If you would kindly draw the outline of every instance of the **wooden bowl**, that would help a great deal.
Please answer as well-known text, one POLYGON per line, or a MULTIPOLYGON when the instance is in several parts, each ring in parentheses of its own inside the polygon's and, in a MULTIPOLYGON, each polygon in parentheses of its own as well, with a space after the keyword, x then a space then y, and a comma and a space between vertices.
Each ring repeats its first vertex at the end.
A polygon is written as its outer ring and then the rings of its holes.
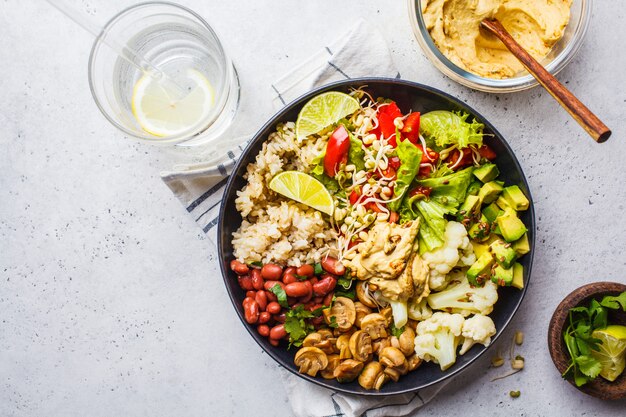
MULTIPOLYGON (((574 307, 582 305, 587 306, 593 297, 599 301, 604 295, 617 295, 626 290, 626 284, 611 282, 598 282, 585 285, 573 291, 558 305, 550 321, 548 333, 548 346, 553 361, 556 367, 561 374, 567 369, 570 357, 562 335, 567 323, 569 310, 574 307)), ((574 387, 587 394, 601 399, 612 400, 626 398, 626 371, 612 383, 600 377, 578 388, 573 380, 568 380, 574 387)), ((609 310, 609 323, 614 324, 626 325, 626 314, 621 310, 609 310)))

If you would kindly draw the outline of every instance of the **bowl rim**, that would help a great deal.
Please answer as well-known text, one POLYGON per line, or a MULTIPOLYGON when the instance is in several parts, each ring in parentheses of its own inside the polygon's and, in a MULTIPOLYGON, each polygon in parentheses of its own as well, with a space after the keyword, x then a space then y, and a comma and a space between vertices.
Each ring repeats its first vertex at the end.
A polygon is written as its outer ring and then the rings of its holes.
MULTIPOLYGON (((493 93, 511 93, 530 89, 540 84, 531 74, 504 79, 495 79, 476 75, 459 67, 447 58, 434 43, 425 25, 421 11, 417 7, 423 0, 408 0, 408 6, 409 18, 414 35, 423 53, 433 65, 442 73, 451 79, 467 87, 481 91, 493 93)), ((552 75, 556 75, 568 65, 576 55, 582 45, 590 24, 593 0, 581 0, 582 17, 578 22, 571 40, 555 58, 544 66, 552 75)))
POLYGON ((531 279, 536 236, 536 222, 534 208, 534 201, 526 178, 517 158, 508 143, 496 128, 477 111, 466 103, 459 99, 438 89, 420 83, 396 78, 378 77, 364 77, 338 81, 315 88, 303 94, 286 105, 276 113, 254 134, 234 166, 228 179, 220 205, 217 233, 218 239, 218 258, 220 262, 220 270, 231 304, 244 327, 257 344, 275 361, 290 372, 317 385, 335 392, 371 397, 377 397, 410 393, 420 390, 456 376, 466 370, 486 352, 495 342, 508 326, 516 314, 524 299, 531 279), (366 86, 371 83, 394 84, 424 90, 431 94, 438 95, 451 101, 463 108, 467 108, 472 116, 478 118, 491 131, 502 140, 503 145, 510 156, 516 168, 521 174, 521 181, 528 193, 530 222, 529 226, 533 229, 528 264, 526 285, 521 291, 521 295, 512 312, 493 338, 490 345, 482 348, 476 355, 457 369, 447 371, 432 381, 418 386, 401 389, 391 392, 381 392, 374 390, 369 390, 365 392, 358 392, 345 388, 331 385, 324 379, 311 377, 306 374, 302 374, 284 364, 282 359, 276 355, 274 349, 266 349, 259 340, 259 335, 245 320, 236 307, 236 303, 240 302, 231 291, 227 281, 229 269, 224 261, 223 235, 227 196, 232 193, 236 176, 234 175, 248 158, 257 142, 268 140, 261 135, 267 129, 276 125, 281 118, 295 107, 303 104, 316 95, 338 88, 353 85, 366 86))

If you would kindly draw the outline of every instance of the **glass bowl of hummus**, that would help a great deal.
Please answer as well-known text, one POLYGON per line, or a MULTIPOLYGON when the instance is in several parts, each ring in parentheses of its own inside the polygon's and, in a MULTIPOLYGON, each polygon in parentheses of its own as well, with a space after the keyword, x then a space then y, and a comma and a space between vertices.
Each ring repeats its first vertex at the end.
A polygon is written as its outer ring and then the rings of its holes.
POLYGON ((556 74, 568 64, 579 50, 588 27, 591 14, 592 0, 408 0, 409 15, 417 41, 427 58, 443 73, 455 81, 471 88, 487 92, 501 93, 521 91, 539 85, 536 81, 498 39, 478 28, 482 18, 496 17, 522 46, 526 48, 550 73, 556 74))

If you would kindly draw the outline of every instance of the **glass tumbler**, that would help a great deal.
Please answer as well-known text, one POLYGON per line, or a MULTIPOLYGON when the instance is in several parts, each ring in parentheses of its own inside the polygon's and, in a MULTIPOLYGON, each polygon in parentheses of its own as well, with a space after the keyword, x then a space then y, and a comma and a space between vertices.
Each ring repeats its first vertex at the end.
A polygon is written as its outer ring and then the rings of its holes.
MULTIPOLYGON (((236 71, 214 31, 204 19, 188 8, 170 2, 147 2, 134 5, 120 12, 107 23, 93 45, 89 61, 89 84, 94 99, 98 107, 107 119, 125 134, 153 144, 176 144, 180 146, 208 145, 223 134, 233 121, 239 102, 239 83, 236 71), (183 130, 166 136, 150 133, 139 123, 133 112, 133 96, 136 83, 146 74, 140 70, 146 67, 146 62, 157 68, 171 80, 182 81, 181 75, 190 70, 199 72, 210 85, 213 95, 213 103, 209 110, 203 113, 200 120, 183 130), (118 52, 110 45, 118 45, 123 52, 133 51, 129 54, 118 52)), ((179 81, 178 86, 185 88, 179 81)))

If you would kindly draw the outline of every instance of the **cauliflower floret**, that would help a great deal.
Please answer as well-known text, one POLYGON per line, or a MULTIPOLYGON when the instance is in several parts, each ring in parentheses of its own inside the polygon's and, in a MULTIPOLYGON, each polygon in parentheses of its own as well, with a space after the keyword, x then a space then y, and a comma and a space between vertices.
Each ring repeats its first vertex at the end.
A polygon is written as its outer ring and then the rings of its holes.
POLYGON ((445 370, 454 364, 456 360, 456 351, 460 338, 464 321, 464 317, 459 314, 453 314, 440 312, 436 312, 429 319, 419 322, 416 329, 415 347, 415 351, 418 357, 426 361, 434 362, 439 364, 442 371, 445 370))
POLYGON ((430 294, 427 299, 429 306, 434 310, 444 310, 459 313, 466 317, 475 314, 480 314, 487 315, 491 313, 494 305, 498 299, 498 286, 490 280, 486 282, 483 287, 472 287, 469 283, 467 278, 464 274, 459 282, 449 286, 444 290, 440 292, 430 294))
POLYGON ((445 233, 445 242, 443 246, 431 252, 425 252, 422 257, 429 267, 429 285, 432 291, 439 291, 444 289, 450 281, 448 275, 455 266, 468 266, 474 263, 476 259, 473 253, 473 249, 465 228, 461 223, 451 221, 447 223, 445 233))
POLYGON ((420 321, 425 320, 431 317, 433 313, 430 307, 428 306, 426 298, 423 298, 419 303, 415 303, 415 299, 408 299, 408 317, 413 320, 420 321))
POLYGON ((462 335, 464 339, 460 352, 461 355, 465 354, 474 344, 479 343, 487 347, 491 342, 491 338, 496 332, 495 324, 490 317, 481 314, 477 314, 472 317, 465 320, 463 324, 462 335))

